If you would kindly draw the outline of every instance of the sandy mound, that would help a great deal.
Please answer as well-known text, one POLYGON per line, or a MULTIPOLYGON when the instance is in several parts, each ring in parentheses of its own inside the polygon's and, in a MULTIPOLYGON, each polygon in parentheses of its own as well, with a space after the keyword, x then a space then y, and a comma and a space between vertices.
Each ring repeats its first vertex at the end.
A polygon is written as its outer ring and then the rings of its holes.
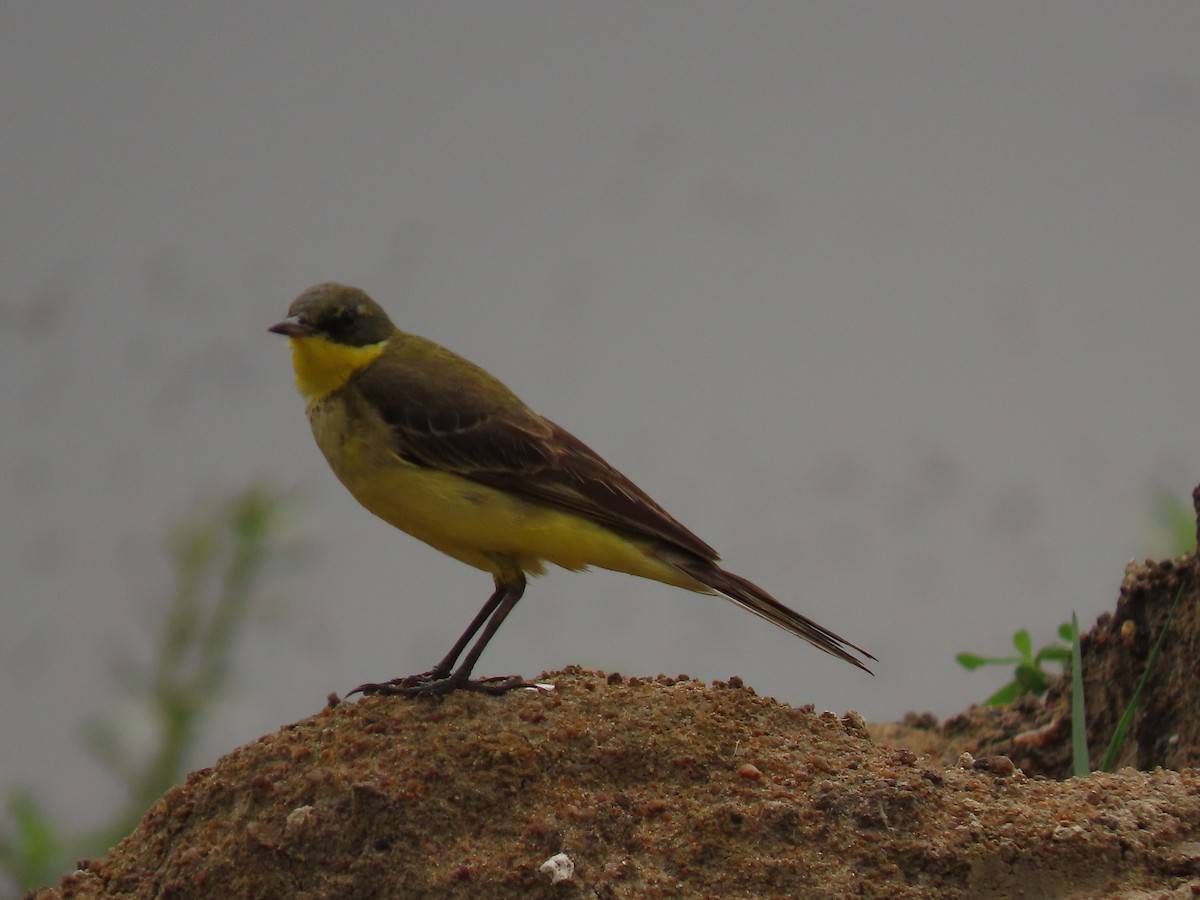
POLYGON ((1125 771, 1065 781, 1069 756, 1069 684, 1055 685, 1044 702, 1027 700, 999 710, 973 709, 940 724, 925 716, 867 730, 860 718, 793 708, 757 695, 735 679, 709 686, 681 677, 640 680, 575 669, 541 676, 554 690, 416 700, 381 697, 339 704, 233 752, 162 797, 131 835, 102 860, 90 860, 41 897, 238 898, 471 897, 1024 897, 1185 896, 1200 894, 1200 774, 1191 769, 1200 748, 1200 604, 1195 557, 1129 568, 1115 613, 1104 616, 1082 642, 1093 764, 1130 695, 1175 594, 1182 597, 1136 723, 1126 761, 1139 767, 1176 766, 1182 771, 1125 771))
POLYGON ((982 768, 942 767, 907 750, 874 745, 858 719, 785 706, 742 687, 666 679, 617 681, 592 671, 553 673, 553 693, 516 692, 499 698, 457 694, 438 702, 382 698, 341 704, 235 751, 160 799, 136 831, 103 860, 88 861, 61 884, 64 897, 448 897, 889 896, 893 897, 1092 896, 1117 890, 1170 889, 1200 878, 1200 777, 1193 773, 1127 771, 1066 782, 1029 779, 1001 758, 982 761, 982 768), (572 879, 553 884, 541 864, 561 852, 574 864, 572 879))

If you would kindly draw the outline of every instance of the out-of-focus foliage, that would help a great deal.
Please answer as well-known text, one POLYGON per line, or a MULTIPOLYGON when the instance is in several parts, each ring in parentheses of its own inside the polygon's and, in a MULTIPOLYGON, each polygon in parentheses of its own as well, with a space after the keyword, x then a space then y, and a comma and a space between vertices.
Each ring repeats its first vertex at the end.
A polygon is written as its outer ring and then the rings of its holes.
POLYGON ((240 635, 244 633, 264 576, 285 550, 281 536, 285 505, 281 494, 256 485, 222 503, 216 511, 188 523, 169 542, 176 582, 157 629, 153 660, 116 665, 119 694, 146 709, 155 729, 150 753, 136 752, 110 716, 86 723, 85 738, 90 753, 125 787, 128 800, 104 827, 85 833, 73 833, 69 826, 52 820, 28 790, 11 788, 6 801, 7 822, 0 832, 0 874, 25 890, 56 881, 77 859, 101 854, 129 833, 152 803, 185 775, 199 728, 228 683, 232 673, 231 658, 240 635))

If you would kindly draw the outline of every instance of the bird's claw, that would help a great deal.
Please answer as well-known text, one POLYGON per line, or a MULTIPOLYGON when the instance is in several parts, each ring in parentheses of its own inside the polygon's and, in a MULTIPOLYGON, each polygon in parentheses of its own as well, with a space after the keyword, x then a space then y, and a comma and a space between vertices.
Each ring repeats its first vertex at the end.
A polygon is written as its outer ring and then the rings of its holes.
POLYGON ((354 694, 415 697, 445 695, 457 690, 473 691, 493 695, 499 695, 518 688, 540 688, 518 676, 498 676, 476 679, 471 679, 454 674, 433 671, 391 680, 386 682, 362 684, 348 692, 347 697, 354 694))

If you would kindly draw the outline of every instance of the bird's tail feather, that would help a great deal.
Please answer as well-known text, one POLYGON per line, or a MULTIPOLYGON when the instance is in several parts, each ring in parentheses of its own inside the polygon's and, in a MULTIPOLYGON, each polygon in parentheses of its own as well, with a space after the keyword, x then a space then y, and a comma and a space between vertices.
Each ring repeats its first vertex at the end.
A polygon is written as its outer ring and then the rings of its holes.
POLYGON ((761 588, 746 579, 725 570, 706 559, 676 559, 670 559, 670 564, 691 578, 751 612, 803 639, 826 652, 872 674, 871 670, 849 651, 853 650, 867 658, 875 660, 873 655, 806 617, 790 609, 761 588))

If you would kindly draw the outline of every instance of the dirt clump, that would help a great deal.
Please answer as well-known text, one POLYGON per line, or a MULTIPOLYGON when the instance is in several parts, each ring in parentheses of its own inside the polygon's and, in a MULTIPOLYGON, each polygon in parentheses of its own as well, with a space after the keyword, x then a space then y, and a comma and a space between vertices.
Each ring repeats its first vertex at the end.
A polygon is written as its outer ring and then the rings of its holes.
POLYGON ((236 750, 163 796, 129 837, 102 859, 88 861, 41 897, 249 898, 446 897, 921 897, 1096 896, 1118 891, 1200 888, 1200 776, 1192 772, 1125 772, 1060 782, 1030 778, 1002 757, 961 760, 950 768, 905 748, 873 744, 860 718, 786 706, 733 681, 708 685, 684 678, 627 679, 579 668, 542 676, 554 689, 493 697, 458 693, 432 702, 380 697, 341 703, 236 750), (542 865, 560 853, 570 862, 556 867, 542 865))
POLYGON ((1139 706, 1120 772, 1070 776, 1070 681, 1064 677, 1041 699, 1026 698, 999 709, 976 707, 940 723, 927 714, 868 728, 859 717, 792 707, 758 695, 736 678, 709 686, 683 676, 637 679, 574 668, 541 676, 548 690, 520 690, 498 697, 464 693, 426 700, 379 697, 340 703, 234 751, 161 797, 134 832, 102 859, 89 860, 36 898, 432 898, 887 897, 937 898, 1196 896, 1200 891, 1200 737, 1200 597, 1195 553, 1172 561, 1129 565, 1117 605, 1081 641, 1091 763, 1096 766, 1164 628, 1166 639, 1139 706), (1179 599, 1168 628, 1166 612, 1179 599))

